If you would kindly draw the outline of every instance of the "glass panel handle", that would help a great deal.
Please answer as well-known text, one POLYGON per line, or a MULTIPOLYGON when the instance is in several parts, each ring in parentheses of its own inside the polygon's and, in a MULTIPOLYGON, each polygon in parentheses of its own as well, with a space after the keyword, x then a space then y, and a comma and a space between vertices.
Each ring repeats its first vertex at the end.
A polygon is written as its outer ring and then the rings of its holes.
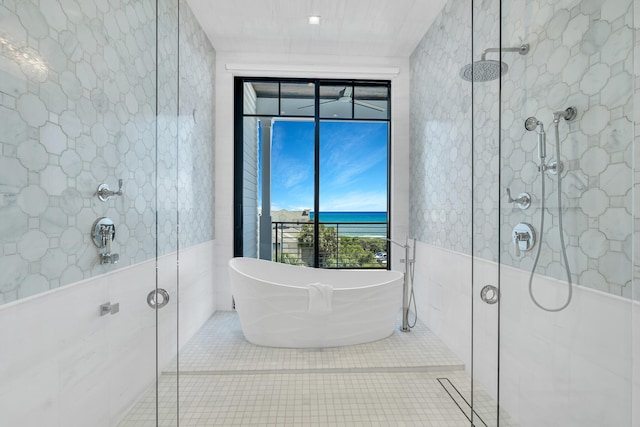
POLYGON ((158 288, 153 290, 148 294, 147 299, 148 304, 151 308, 158 309, 162 308, 168 304, 170 298, 168 292, 162 288, 158 288))
POLYGON ((498 288, 491 285, 487 285, 482 288, 480 296, 483 301, 488 304, 493 304, 497 303, 500 297, 498 288))

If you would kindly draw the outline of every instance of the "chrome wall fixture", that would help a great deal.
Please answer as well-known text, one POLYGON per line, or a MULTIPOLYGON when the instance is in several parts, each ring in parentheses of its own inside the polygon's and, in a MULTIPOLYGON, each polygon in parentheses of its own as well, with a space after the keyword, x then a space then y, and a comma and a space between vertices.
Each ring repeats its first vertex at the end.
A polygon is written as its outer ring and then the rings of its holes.
MULTIPOLYGON (((527 131, 537 130, 538 137, 539 171, 541 175, 540 218, 540 224, 539 228, 540 240, 529 279, 528 285, 530 297, 534 304, 541 309, 550 312, 556 312, 564 310, 570 303, 572 299, 572 281, 564 237, 562 203, 562 179, 563 165, 560 159, 560 148, 559 125, 561 119, 567 122, 575 120, 577 113, 576 108, 571 106, 564 110, 553 112, 553 119, 555 138, 555 161, 547 163, 546 158, 546 137, 543 124, 536 117, 530 117, 525 120, 524 126, 527 131), (546 197, 545 184, 545 172, 556 176, 557 184, 557 216, 559 237, 567 280, 567 297, 563 305, 556 308, 550 308, 543 305, 534 297, 533 286, 533 280, 540 256, 544 232, 545 202, 546 197)), ((518 237, 514 228, 514 241, 516 245, 516 252, 518 255, 518 237)))
POLYGON ((517 204, 519 208, 524 210, 529 208, 531 204, 531 196, 529 193, 525 192, 519 194, 517 198, 513 199, 511 195, 510 188, 507 188, 508 202, 517 204))
POLYGON ((118 183, 119 187, 117 191, 110 190, 109 186, 105 183, 99 185, 96 193, 98 197, 101 201, 108 201, 112 197, 117 195, 121 195, 123 194, 122 190, 123 180, 119 178, 118 183))
POLYGON ((111 302, 107 302, 107 303, 100 305, 100 316, 111 315, 117 314, 119 312, 120 306, 119 308, 119 303, 116 303, 112 304, 111 302))
POLYGON ((536 237, 534 227, 527 223, 519 223, 514 227, 513 231, 514 253, 516 257, 520 257, 522 251, 530 251, 534 246, 536 242, 536 237))
POLYGON ((166 290, 161 288, 158 288, 153 290, 148 294, 147 299, 148 306, 154 309, 158 309, 162 308, 168 304, 170 299, 169 294, 166 290))
POLYGON ((409 252, 410 248, 407 237, 404 244, 395 241, 389 238, 385 238, 385 240, 404 249, 405 253, 405 258, 400 260, 400 262, 405 264, 405 268, 403 284, 402 311, 402 324, 400 330, 403 332, 408 332, 415 326, 415 322, 410 325, 409 316, 410 307, 413 301, 414 307, 414 313, 417 321, 417 310, 413 288, 413 282, 415 262, 415 253, 416 243, 414 238, 413 245, 413 257, 410 257, 409 252))
POLYGON ((462 67, 459 73, 460 77, 465 80, 471 82, 484 82, 493 80, 505 75, 508 70, 508 65, 502 61, 494 60, 487 60, 485 56, 489 53, 495 53, 516 52, 522 55, 526 55, 529 51, 529 44, 522 44, 521 46, 513 47, 491 48, 485 49, 482 53, 480 60, 462 67))
POLYGON ((498 288, 492 285, 485 285, 481 290, 481 295, 480 293, 481 298, 485 303, 490 304, 495 304, 499 301, 500 297, 500 293, 498 288))
POLYGON ((101 217, 95 221, 92 227, 91 233, 94 244, 100 249, 99 256, 100 260, 100 264, 116 264, 119 260, 119 254, 111 252, 111 245, 115 238, 115 225, 111 219, 106 217, 101 217))

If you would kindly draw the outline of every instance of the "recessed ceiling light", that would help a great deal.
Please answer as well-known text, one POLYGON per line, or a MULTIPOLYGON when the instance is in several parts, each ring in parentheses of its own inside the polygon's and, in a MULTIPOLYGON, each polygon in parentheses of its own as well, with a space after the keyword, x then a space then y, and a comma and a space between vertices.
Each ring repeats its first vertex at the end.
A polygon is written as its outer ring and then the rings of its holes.
POLYGON ((308 21, 309 24, 314 25, 319 25, 320 23, 320 16, 309 16, 308 21))

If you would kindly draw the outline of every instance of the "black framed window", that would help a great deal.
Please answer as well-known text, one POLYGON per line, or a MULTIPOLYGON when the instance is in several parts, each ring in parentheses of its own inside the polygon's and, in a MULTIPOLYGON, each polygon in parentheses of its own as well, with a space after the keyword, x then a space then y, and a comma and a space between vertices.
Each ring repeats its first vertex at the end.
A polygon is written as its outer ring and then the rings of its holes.
POLYGON ((387 241, 390 219, 390 120, 390 81, 256 78, 236 77, 235 82, 234 256, 245 256, 316 267, 333 268, 387 268, 387 241))

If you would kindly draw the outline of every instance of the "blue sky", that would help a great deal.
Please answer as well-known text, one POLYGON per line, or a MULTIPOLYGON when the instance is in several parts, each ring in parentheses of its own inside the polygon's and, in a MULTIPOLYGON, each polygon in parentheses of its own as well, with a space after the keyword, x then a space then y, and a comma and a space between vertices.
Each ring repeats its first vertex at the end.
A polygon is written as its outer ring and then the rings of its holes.
MULTIPOLYGON (((320 127, 320 211, 387 211, 387 122, 336 122, 322 121, 320 127)), ((284 209, 291 210, 313 209, 314 153, 314 123, 305 121, 275 121, 272 128, 272 210, 284 209)))

